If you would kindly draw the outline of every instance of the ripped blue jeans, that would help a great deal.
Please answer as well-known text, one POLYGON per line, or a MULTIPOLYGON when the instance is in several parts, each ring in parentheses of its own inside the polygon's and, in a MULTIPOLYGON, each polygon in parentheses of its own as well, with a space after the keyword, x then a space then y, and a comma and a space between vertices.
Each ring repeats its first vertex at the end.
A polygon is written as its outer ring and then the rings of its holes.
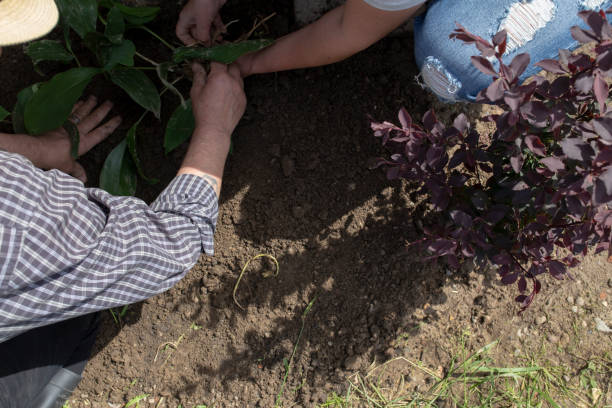
POLYGON ((473 0, 434 0, 426 12, 415 20, 415 55, 417 63, 421 70, 421 81, 442 100, 447 102, 466 101, 474 101, 479 91, 487 87, 491 82, 491 77, 482 73, 471 64, 470 56, 480 54, 473 44, 468 45, 458 40, 451 40, 448 36, 455 28, 457 22, 464 26, 467 30, 488 40, 497 32, 505 28, 508 34, 506 53, 503 58, 505 63, 509 63, 515 55, 522 53, 529 53, 531 57, 530 65, 521 77, 521 81, 541 70, 533 64, 543 59, 557 58, 559 49, 573 50, 580 44, 571 37, 570 28, 575 25, 587 28, 586 24, 576 15, 579 11, 587 9, 606 9, 612 6, 612 0, 497 0, 493 1, 473 0))

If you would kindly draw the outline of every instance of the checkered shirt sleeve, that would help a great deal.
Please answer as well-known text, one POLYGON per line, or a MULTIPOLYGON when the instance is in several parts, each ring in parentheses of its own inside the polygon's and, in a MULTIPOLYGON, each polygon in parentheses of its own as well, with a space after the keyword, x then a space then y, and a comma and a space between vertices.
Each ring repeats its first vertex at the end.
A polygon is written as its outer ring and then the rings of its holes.
POLYGON ((192 175, 178 175, 150 206, 137 198, 113 196, 100 189, 86 188, 80 181, 56 170, 42 171, 21 156, 0 151, 0 343, 29 329, 100 310, 137 302, 167 290, 180 280, 197 261, 202 251, 212 256, 213 250, 213 237, 218 211, 217 197, 212 187, 202 178, 192 175))

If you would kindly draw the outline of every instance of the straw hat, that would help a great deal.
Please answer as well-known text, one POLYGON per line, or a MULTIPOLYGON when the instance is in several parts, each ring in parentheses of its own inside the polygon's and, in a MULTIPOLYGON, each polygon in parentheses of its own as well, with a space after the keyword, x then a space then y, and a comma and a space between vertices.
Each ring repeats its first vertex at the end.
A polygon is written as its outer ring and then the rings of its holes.
POLYGON ((44 36, 54 28, 58 21, 59 13, 54 0, 0 0, 0 46, 12 45, 29 41, 44 36))

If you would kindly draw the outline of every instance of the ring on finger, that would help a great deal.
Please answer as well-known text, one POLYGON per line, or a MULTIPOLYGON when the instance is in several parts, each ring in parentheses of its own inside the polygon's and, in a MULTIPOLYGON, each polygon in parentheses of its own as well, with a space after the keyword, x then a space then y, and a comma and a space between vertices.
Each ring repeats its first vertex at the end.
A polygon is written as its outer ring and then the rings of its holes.
POLYGON ((73 122, 76 126, 77 125, 80 123, 81 119, 78 115, 74 114, 71 114, 69 118, 69 120, 73 122))

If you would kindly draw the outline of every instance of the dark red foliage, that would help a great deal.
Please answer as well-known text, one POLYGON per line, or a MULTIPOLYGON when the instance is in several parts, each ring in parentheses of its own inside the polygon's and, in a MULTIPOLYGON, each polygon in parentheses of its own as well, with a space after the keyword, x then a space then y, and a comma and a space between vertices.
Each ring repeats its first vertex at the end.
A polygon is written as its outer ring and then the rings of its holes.
POLYGON ((596 42, 595 57, 561 50, 558 60, 549 59, 535 64, 556 76, 552 81, 538 75, 523 85, 518 79, 529 63, 529 54, 519 54, 507 66, 501 59, 506 47, 506 35, 503 31, 495 35, 491 43, 459 26, 450 37, 475 45, 482 55, 472 57, 473 66, 493 78, 491 85, 479 93, 476 101, 499 106, 504 112, 483 118, 496 126, 490 142, 484 143, 465 115, 459 114, 449 128, 439 121, 432 110, 425 114, 419 126, 403 108, 399 114, 400 127, 388 122, 371 124, 374 133, 392 153, 389 159, 377 159, 375 166, 385 166, 389 179, 404 178, 420 183, 440 221, 425 229, 426 236, 420 243, 431 253, 431 258, 444 257, 453 268, 471 257, 479 263, 489 262, 497 266, 502 282, 518 286, 521 311, 529 306, 542 286, 537 276, 546 272, 558 280, 570 276, 568 269, 577 266, 590 247, 597 252, 606 251, 612 263, 612 112, 605 106, 609 96, 608 80, 612 79, 612 30, 605 13, 585 11, 579 13, 591 30, 572 27, 572 36, 581 43, 596 42), (532 282, 532 290, 527 294, 528 281, 532 282), (497 60, 497 70, 490 60, 497 60))

